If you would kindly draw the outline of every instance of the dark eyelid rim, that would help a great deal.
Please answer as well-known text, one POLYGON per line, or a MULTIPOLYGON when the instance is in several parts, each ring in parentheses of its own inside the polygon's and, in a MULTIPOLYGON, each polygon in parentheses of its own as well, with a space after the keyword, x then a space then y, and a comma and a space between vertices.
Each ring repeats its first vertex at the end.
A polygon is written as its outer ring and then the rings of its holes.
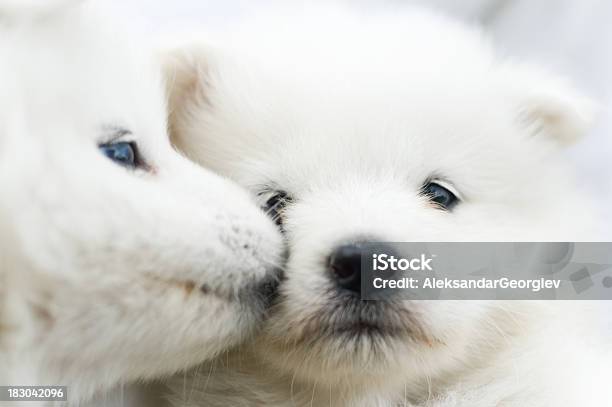
POLYGON ((454 194, 458 201, 463 202, 465 201, 465 197, 459 190, 455 184, 446 177, 442 176, 438 174, 434 174, 426 178, 420 188, 421 192, 429 183, 434 183, 449 190, 450 192, 454 194))
POLYGON ((148 164, 146 160, 142 156, 137 141, 132 138, 125 136, 129 136, 133 135, 132 131, 126 128, 120 126, 116 126, 104 126, 103 130, 105 134, 102 139, 98 144, 98 146, 108 146, 119 142, 123 142, 131 144, 134 150, 135 156, 135 165, 134 170, 142 170, 148 172, 155 172, 154 168, 148 164))
POLYGON ((260 199, 267 194, 270 194, 270 196, 266 197, 267 200, 277 195, 283 195, 284 204, 289 204, 295 202, 293 196, 283 189, 278 188, 278 189, 266 184, 267 185, 261 185, 260 188, 257 188, 256 196, 260 199))
POLYGON ((270 194, 269 198, 276 196, 282 195, 284 200, 288 202, 294 201, 290 194, 288 194, 285 190, 277 189, 266 189, 264 190, 260 190, 257 194, 258 197, 261 197, 267 194, 270 194))

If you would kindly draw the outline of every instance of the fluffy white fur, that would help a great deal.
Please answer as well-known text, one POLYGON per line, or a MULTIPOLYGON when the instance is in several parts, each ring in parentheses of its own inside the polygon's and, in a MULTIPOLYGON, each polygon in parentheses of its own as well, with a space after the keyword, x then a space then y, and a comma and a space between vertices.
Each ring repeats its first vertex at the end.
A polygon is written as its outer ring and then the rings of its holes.
POLYGON ((271 191, 284 190, 293 199, 281 213, 290 254, 280 296, 258 339, 217 361, 200 367, 188 382, 177 379, 175 404, 182 406, 456 406, 487 407, 602 406, 603 385, 596 385, 602 374, 598 350, 588 341, 599 337, 589 324, 584 303, 404 301, 379 312, 375 322, 405 331, 400 335, 362 335, 334 330, 345 322, 358 322, 378 306, 351 303, 337 294, 325 263, 335 246, 366 236, 382 241, 573 241, 595 237, 590 206, 575 188, 563 165, 560 147, 581 137, 590 122, 593 105, 559 77, 498 57, 480 31, 423 11, 409 9, 395 15, 368 16, 341 10, 325 9, 290 17, 265 19, 215 40, 211 35, 167 51, 164 61, 170 85, 171 134, 176 145, 196 162, 234 179, 266 201, 271 191), (436 209, 418 191, 429 177, 439 177, 454 186, 463 201, 450 213, 436 209))
POLYGON ((167 138, 165 97, 159 67, 147 51, 131 46, 110 18, 98 17, 97 7, 57 1, 16 10, 16 3, 0 2, 0 236, 0 385, 66 385, 72 403, 117 384, 174 373, 211 357, 251 335, 264 310, 268 285, 273 287, 282 248, 279 232, 240 187, 195 165, 175 151, 167 138), (100 152, 97 145, 113 138, 136 143, 146 166, 135 171, 117 165, 100 152), (130 132, 121 136, 119 127, 130 132))

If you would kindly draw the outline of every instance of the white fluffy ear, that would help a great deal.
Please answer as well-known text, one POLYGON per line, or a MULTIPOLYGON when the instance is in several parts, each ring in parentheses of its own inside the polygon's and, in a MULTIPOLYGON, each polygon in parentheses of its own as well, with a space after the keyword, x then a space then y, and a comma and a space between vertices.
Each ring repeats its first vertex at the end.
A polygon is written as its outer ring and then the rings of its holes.
POLYGON ((185 123, 190 123, 189 116, 197 107, 208 103, 206 89, 209 69, 208 58, 210 51, 208 47, 199 44, 165 49, 160 52, 161 64, 166 87, 166 92, 168 103, 168 118, 170 134, 172 139, 184 133, 180 126, 185 123))
POLYGON ((580 139, 590 128, 598 110, 597 105, 590 99, 581 93, 562 78, 532 68, 520 67, 512 67, 504 77, 505 87, 511 86, 512 99, 517 102, 520 118, 529 128, 533 133, 549 137, 560 145, 570 145, 580 139))

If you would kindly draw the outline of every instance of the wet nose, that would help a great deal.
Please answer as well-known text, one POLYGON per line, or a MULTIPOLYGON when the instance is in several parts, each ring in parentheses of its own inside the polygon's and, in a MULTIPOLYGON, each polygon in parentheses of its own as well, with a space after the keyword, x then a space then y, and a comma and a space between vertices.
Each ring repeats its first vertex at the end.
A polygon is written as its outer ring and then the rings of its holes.
MULTIPOLYGON (((393 244, 382 242, 375 240, 364 240, 338 246, 331 254, 328 259, 328 267, 331 277, 335 282, 339 289, 356 294, 361 295, 362 284, 362 276, 366 281, 365 289, 367 289, 368 283, 373 276, 371 268, 365 267, 362 274, 361 262, 362 258, 370 259, 373 253, 384 253, 398 257, 398 252, 393 244)), ((398 277, 393 273, 389 273, 389 277, 398 277)))
POLYGON ((357 242, 352 244, 346 244, 338 247, 330 254, 328 267, 332 277, 338 286, 342 289, 355 293, 360 293, 361 287, 361 265, 362 245, 357 242))

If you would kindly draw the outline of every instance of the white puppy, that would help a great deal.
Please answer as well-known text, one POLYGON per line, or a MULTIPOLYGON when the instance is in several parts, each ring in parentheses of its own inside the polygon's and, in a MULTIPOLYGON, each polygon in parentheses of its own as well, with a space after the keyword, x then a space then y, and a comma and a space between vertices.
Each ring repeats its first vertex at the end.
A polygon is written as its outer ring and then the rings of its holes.
POLYGON ((359 267, 352 261, 337 261, 358 251, 358 241, 447 241, 578 240, 593 237, 590 208, 565 173, 559 147, 576 141, 590 124, 592 104, 557 77, 498 57, 479 31, 417 9, 393 16, 371 16, 320 10, 316 17, 265 19, 216 42, 187 44, 167 53, 165 63, 171 86, 171 131, 175 144, 194 160, 238 181, 258 196, 282 228, 289 243, 289 260, 279 299, 257 340, 215 363, 200 368, 193 383, 177 382, 176 405, 185 406, 480 406, 598 406, 595 381, 601 378, 586 342, 595 338, 578 303, 410 301, 362 302, 351 277, 358 278, 359 267))
POLYGON ((174 373, 215 355, 249 336, 259 321, 278 278, 277 265, 282 251, 280 234, 247 193, 234 184, 196 166, 172 149, 166 131, 166 107, 160 68, 143 49, 130 47, 111 21, 99 16, 89 5, 52 3, 0 3, 0 236, 0 385, 66 385, 69 400, 78 401, 118 383, 174 373))

